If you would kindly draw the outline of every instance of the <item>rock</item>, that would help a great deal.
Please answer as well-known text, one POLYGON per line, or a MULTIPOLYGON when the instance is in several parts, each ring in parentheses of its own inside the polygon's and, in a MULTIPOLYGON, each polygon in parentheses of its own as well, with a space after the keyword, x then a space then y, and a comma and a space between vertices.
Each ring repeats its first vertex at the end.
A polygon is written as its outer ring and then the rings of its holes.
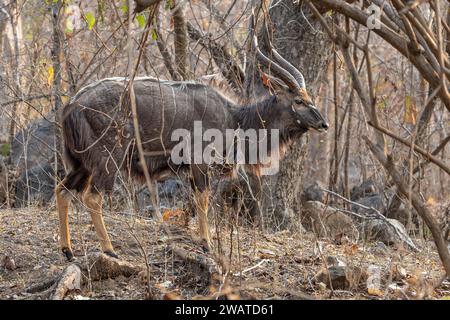
POLYGON ((169 179, 159 184, 158 185, 159 190, 159 195, 160 199, 163 198, 168 198, 172 199, 176 197, 182 190, 183 184, 180 180, 176 179, 169 179))
POLYGON ((368 294, 374 296, 383 296, 384 294, 381 290, 381 274, 382 270, 380 266, 374 265, 370 265, 367 269, 367 276, 366 285, 368 294))
MULTIPOLYGON (((158 183, 158 191, 160 206, 160 210, 163 211, 167 209, 171 209, 175 208, 180 207, 180 201, 183 201, 185 195, 184 194, 183 185, 182 181, 177 179, 170 178, 162 182, 158 183)), ((151 201, 149 190, 144 186, 143 190, 137 194, 137 201, 139 208, 144 209, 148 212, 153 212, 154 210, 151 201)))
POLYGON ((361 184, 361 185, 353 187, 350 192, 350 197, 352 201, 355 201, 362 198, 369 196, 371 196, 377 193, 375 183, 370 179, 365 181, 361 184))
MULTIPOLYGON (((404 207, 406 206, 402 203, 398 209, 394 210, 387 210, 385 216, 388 218, 397 220, 406 226, 408 222, 409 210, 404 207)), ((419 222, 420 218, 419 217, 414 211, 414 209, 412 209, 412 226, 419 226, 419 222)))
POLYGON ((369 250, 370 253, 377 256, 383 256, 387 255, 388 251, 388 248, 383 242, 379 241, 380 242, 377 242, 375 246, 371 247, 369 250))
POLYGON ((351 218, 347 215, 331 207, 325 205, 317 201, 308 201, 303 205, 302 216, 302 225, 309 231, 313 231, 320 237, 330 237, 331 239, 335 239, 344 235, 353 238, 358 238, 358 232, 351 218))
MULTIPOLYGON (((387 245, 398 245, 404 242, 400 237, 393 227, 388 224, 384 221, 379 219, 373 219, 365 221, 361 224, 362 233, 365 240, 372 241, 380 241, 387 245)), ((387 219, 405 234, 407 234, 405 227, 398 221, 394 219, 387 219)))
POLYGON ((327 269, 322 269, 315 277, 316 282, 325 283, 329 289, 330 288, 344 290, 350 288, 350 283, 347 278, 346 271, 346 267, 340 266, 332 266, 327 269))
POLYGON ((390 272, 391 273, 392 281, 393 281, 399 282, 407 278, 408 274, 405 268, 396 263, 395 263, 391 265, 390 272))
MULTIPOLYGON (((379 194, 374 194, 374 195, 363 197, 356 200, 356 202, 367 207, 376 209, 380 212, 384 212, 385 205, 382 198, 379 194)), ((356 205, 352 205, 352 211, 360 214, 369 213, 373 212, 373 210, 363 208, 360 206, 356 205)))
POLYGON ((53 167, 49 164, 42 164, 34 167, 27 171, 24 171, 17 180, 15 186, 15 207, 21 207, 25 206, 29 203, 40 205, 44 205, 51 201, 54 193, 55 184, 53 167), (28 177, 26 176, 28 171, 28 177))
MULTIPOLYGON (((54 157, 53 149, 55 145, 54 124, 42 118, 33 122, 22 130, 18 130, 18 132, 14 138, 11 147, 11 160, 13 165, 17 166, 18 172, 22 172, 25 168, 29 169, 37 165, 50 162, 54 157)), ((51 119, 52 115, 47 115, 46 117, 51 119)))
POLYGON ((306 188, 305 188, 301 195, 301 201, 302 203, 306 203, 308 201, 317 201, 323 203, 325 203, 326 199, 326 195, 324 191, 322 191, 322 189, 320 185, 316 182, 315 182, 306 188))
POLYGON ((328 267, 329 266, 338 266, 345 267, 346 265, 346 263, 338 258, 333 256, 328 256, 326 259, 328 267))
POLYGON ((17 269, 14 259, 8 256, 5 256, 2 261, 2 267, 7 270, 9 271, 13 271, 17 269))
POLYGON ((335 290, 346 290, 356 288, 361 282, 366 280, 367 276, 360 267, 351 267, 343 265, 334 265, 332 266, 328 266, 328 268, 323 268, 314 276, 315 283, 325 283, 328 288, 335 290))

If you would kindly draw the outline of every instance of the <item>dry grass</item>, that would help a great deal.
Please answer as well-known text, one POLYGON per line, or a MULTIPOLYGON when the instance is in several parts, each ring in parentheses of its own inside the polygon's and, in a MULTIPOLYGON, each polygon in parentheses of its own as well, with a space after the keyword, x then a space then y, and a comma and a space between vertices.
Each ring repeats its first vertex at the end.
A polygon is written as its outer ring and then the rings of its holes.
MULTIPOLYGON (((437 255, 431 243, 421 243, 424 248, 419 254, 400 249, 377 250, 377 244, 344 242, 340 244, 324 239, 318 240, 312 233, 298 232, 263 233, 253 228, 241 226, 233 231, 220 226, 221 249, 222 255, 231 267, 226 284, 221 277, 217 280, 214 287, 209 284, 208 274, 185 264, 181 259, 173 255, 167 248, 169 240, 157 225, 147 218, 115 213, 106 215, 106 223, 117 252, 121 258, 134 263, 145 265, 141 247, 145 249, 150 263, 152 297, 158 299, 165 297, 179 297, 185 299, 216 296, 211 294, 220 290, 230 298, 281 299, 302 299, 306 294, 319 299, 401 299, 422 297, 439 298, 450 295, 449 288, 445 282, 437 291, 431 288, 443 272, 437 255), (350 270, 356 267, 364 271, 370 264, 381 267, 381 296, 369 295, 364 277, 353 279, 346 290, 330 290, 322 283, 316 283, 314 277, 325 265, 329 256, 345 261, 350 270), (387 289, 387 283, 397 283, 404 291, 387 289)), ((0 210, 0 258, 7 256, 13 259, 17 268, 11 271, 0 265, 0 299, 41 299, 41 295, 25 293, 25 289, 29 286, 57 276, 67 264, 58 247, 58 219, 54 209, 43 210, 32 208, 21 210, 0 210)), ((114 279, 90 282, 78 293, 70 298, 113 299, 145 299, 147 295, 147 285, 141 274, 129 278, 121 277, 114 279)), ((100 249, 88 216, 84 211, 79 213, 75 211, 71 216, 72 237, 75 254, 80 262, 86 253, 100 249)), ((196 223, 192 220, 187 228, 173 225, 176 237, 175 242, 186 249, 202 254, 197 244, 191 240, 196 233, 196 223)))

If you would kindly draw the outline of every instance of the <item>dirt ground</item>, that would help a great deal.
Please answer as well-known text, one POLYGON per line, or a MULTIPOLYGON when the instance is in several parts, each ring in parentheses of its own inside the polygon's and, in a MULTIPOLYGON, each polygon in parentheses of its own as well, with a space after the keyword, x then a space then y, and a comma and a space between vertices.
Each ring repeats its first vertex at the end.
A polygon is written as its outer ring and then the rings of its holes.
MULTIPOLYGON (((447 299, 450 295, 450 283, 445 281, 435 288, 443 272, 438 256, 431 242, 417 242, 422 249, 418 254, 399 248, 386 247, 378 243, 363 243, 354 241, 318 239, 311 233, 293 230, 275 233, 263 232, 255 228, 241 226, 232 228, 212 222, 218 228, 213 232, 216 242, 216 256, 220 255, 230 265, 228 274, 211 281, 209 273, 188 264, 169 250, 170 238, 147 216, 137 216, 125 213, 105 214, 105 220, 116 251, 121 259, 145 267, 145 255, 149 261, 151 297, 155 299, 191 299, 210 298, 249 299, 301 299, 305 298, 326 299, 447 299), (344 286, 332 291, 327 285, 329 276, 323 277, 318 274, 332 264, 345 265, 344 286), (378 270, 380 285, 374 290, 367 284, 374 268, 378 270)), ((19 210, 0 210, 0 299, 42 299, 46 297, 39 293, 27 293, 27 288, 58 276, 68 264, 64 259, 58 247, 58 219, 54 208, 46 209, 31 208, 19 210), (6 260, 14 262, 13 266, 6 266, 6 260)), ((141 273, 127 278, 121 275, 117 278, 98 281, 88 281, 81 291, 70 294, 66 299, 148 299, 148 283, 141 273)), ((87 253, 99 250, 99 244, 87 213, 81 209, 71 214, 71 230, 74 252, 78 261, 83 263, 83 258, 87 253)), ((174 231, 174 243, 181 245, 189 251, 205 255, 198 245, 192 240, 198 232, 193 218, 185 228, 175 215, 170 222, 174 231)))

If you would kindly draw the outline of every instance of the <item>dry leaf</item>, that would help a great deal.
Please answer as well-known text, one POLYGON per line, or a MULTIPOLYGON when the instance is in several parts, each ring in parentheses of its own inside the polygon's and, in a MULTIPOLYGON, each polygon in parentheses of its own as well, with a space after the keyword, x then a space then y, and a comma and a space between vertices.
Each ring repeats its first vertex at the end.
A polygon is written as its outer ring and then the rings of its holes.
POLYGON ((415 125, 416 123, 417 113, 417 109, 416 105, 415 98, 410 96, 406 96, 405 99, 405 108, 404 119, 404 123, 408 124, 412 124, 415 125))
POLYGON ((185 215, 185 213, 183 210, 179 209, 166 209, 163 213, 163 221, 167 222, 167 221, 171 220, 169 221, 177 223, 182 222, 185 215))
POLYGON ((426 204, 431 206, 435 206, 437 203, 436 199, 431 196, 427 199, 427 200, 426 204))
POLYGON ((53 66, 50 66, 47 71, 47 83, 49 87, 51 87, 53 83, 54 75, 54 70, 53 66))
POLYGON ((348 245, 344 247, 344 253, 348 255, 353 255, 357 254, 359 249, 357 244, 350 244, 352 245, 348 245))
POLYGON ((384 294, 381 290, 374 288, 368 288, 368 294, 372 296, 378 296, 380 297, 384 295, 384 294))
POLYGON ((172 292, 168 292, 163 295, 163 300, 181 300, 181 297, 177 294, 172 292))

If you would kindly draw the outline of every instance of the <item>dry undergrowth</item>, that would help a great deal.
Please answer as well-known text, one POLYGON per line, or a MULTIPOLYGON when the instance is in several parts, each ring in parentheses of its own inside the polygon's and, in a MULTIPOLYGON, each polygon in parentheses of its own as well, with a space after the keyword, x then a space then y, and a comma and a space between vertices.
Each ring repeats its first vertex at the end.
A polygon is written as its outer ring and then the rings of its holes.
MULTIPOLYGON (((147 217, 138 217, 127 213, 106 214, 105 220, 117 252, 122 259, 145 268, 143 249, 149 262, 149 272, 144 271, 130 277, 120 276, 114 279, 95 281, 86 281, 81 291, 73 292, 66 298, 77 299, 144 299, 149 297, 157 299, 167 299, 216 298, 218 290, 226 298, 263 299, 301 299, 305 298, 328 299, 381 299, 442 298, 450 295, 449 283, 445 281, 437 290, 433 287, 443 273, 438 256, 430 242, 419 243, 423 249, 419 254, 400 249, 386 248, 377 244, 346 241, 318 240, 312 233, 287 231, 275 233, 265 233, 249 227, 230 228, 220 227, 220 244, 215 249, 221 248, 222 261, 228 270, 227 277, 214 275, 214 279, 200 266, 194 267, 168 249, 170 244, 169 239, 159 227, 147 217), (344 262, 349 273, 348 282, 344 289, 332 290, 315 278, 333 259, 340 263, 344 262), (381 285, 378 290, 367 292, 367 270, 369 266, 379 266, 381 285), (146 281, 150 273, 150 282, 146 281)), ((41 299, 46 297, 39 292, 27 293, 27 289, 56 277, 68 266, 58 248, 58 221, 56 212, 52 209, 45 210, 32 208, 20 210, 0 210, 0 299, 41 299)), ((99 250, 96 236, 87 214, 76 210, 71 216, 71 230, 74 250, 78 262, 83 264, 83 259, 88 253, 99 250)), ((181 224, 172 224, 174 244, 188 252, 202 256, 206 256, 192 238, 197 234, 195 221, 191 221, 187 228, 181 224)))

